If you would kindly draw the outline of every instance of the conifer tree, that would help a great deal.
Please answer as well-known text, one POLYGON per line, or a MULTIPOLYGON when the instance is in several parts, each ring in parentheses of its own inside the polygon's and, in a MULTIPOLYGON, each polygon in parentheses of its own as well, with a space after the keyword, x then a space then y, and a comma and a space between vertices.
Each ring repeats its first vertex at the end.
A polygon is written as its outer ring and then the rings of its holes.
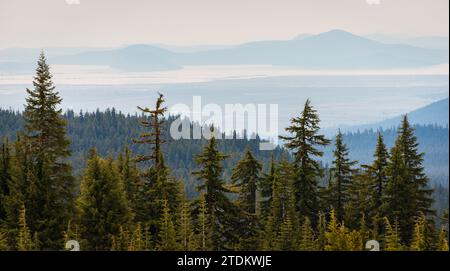
POLYGON ((9 250, 9 244, 7 236, 6 231, 0 228, 0 251, 5 251, 9 250))
POLYGON ((410 126, 407 117, 405 116, 398 131, 398 136, 394 146, 391 151, 391 156, 387 170, 388 175, 388 179, 383 200, 383 210, 389 219, 397 219, 402 229, 402 239, 407 245, 410 244, 414 225, 414 218, 422 213, 427 217, 435 215, 431 207, 432 203, 432 197, 431 199, 432 190, 428 188, 428 179, 424 172, 423 164, 423 153, 419 153, 417 139, 414 135, 414 128, 410 126))
POLYGON ((385 217, 385 228, 386 226, 385 233, 385 250, 388 251, 401 251, 403 248, 401 241, 400 227, 398 222, 395 218, 394 223, 394 225, 392 225, 387 217, 385 217))
POLYGON ((319 249, 317 240, 316 240, 314 232, 312 228, 311 229, 311 224, 309 219, 307 216, 303 221, 303 222, 301 230, 301 237, 299 247, 300 250, 307 251, 315 251, 319 249))
POLYGON ((20 251, 30 251, 35 249, 35 243, 33 240, 33 238, 29 228, 28 228, 26 216, 26 210, 24 205, 23 205, 20 211, 19 222, 19 226, 18 235, 16 240, 17 246, 17 250, 20 251))
POLYGON ((295 230, 291 216, 287 216, 283 221, 280 227, 280 229, 275 243, 276 245, 276 250, 281 251, 293 251, 297 249, 296 243, 296 239, 292 237, 295 230))
POLYGON ((11 184, 12 180, 12 163, 11 159, 10 148, 8 140, 5 138, 2 142, 0 146, 0 226, 6 219, 6 201, 10 193, 10 189, 9 188, 11 184))
POLYGON ((275 179, 275 168, 276 166, 274 156, 272 155, 269 171, 266 173, 264 173, 259 183, 259 188, 261 199, 259 203, 260 207, 261 220, 265 223, 270 213, 270 207, 272 200, 272 195, 273 191, 272 191, 274 179, 275 179))
POLYGON ((243 158, 241 159, 233 170, 231 178, 232 181, 235 186, 238 187, 239 194, 238 203, 240 208, 244 211, 250 214, 256 214, 256 199, 257 185, 260 179, 260 171, 262 170, 262 166, 260 162, 256 160, 251 151, 249 147, 247 147, 244 154, 243 158))
MULTIPOLYGON (((374 193, 371 179, 366 172, 353 174, 352 181, 348 186, 347 190, 348 198, 347 197, 348 202, 345 206, 345 219, 347 226, 353 229, 363 228, 367 226, 367 218, 373 217, 375 212, 373 199, 374 193)), ((367 232, 364 233, 367 235, 367 232)))
POLYGON ((319 134, 320 127, 319 126, 320 120, 316 111, 311 105, 309 98, 305 104, 301 116, 291 119, 291 125, 285 130, 293 135, 290 136, 281 136, 280 138, 287 141, 285 147, 293 151, 295 170, 295 179, 294 186, 296 190, 295 193, 296 208, 300 217, 309 217, 314 228, 317 223, 317 215, 319 212, 319 203, 318 178, 323 175, 322 169, 319 163, 316 159, 322 157, 323 153, 320 148, 329 144, 331 142, 323 136, 319 134))
POLYGON ((228 157, 219 152, 215 138, 213 136, 208 142, 202 153, 196 157, 196 161, 200 168, 199 170, 192 173, 203 183, 198 188, 200 192, 204 193, 205 200, 210 223, 210 232, 212 250, 218 250, 229 249, 231 245, 237 243, 235 227, 236 218, 239 217, 239 212, 235 206, 230 201, 225 194, 232 192, 225 184, 222 178, 223 170, 223 160, 228 157))
POLYGON ((197 222, 197 241, 198 249, 201 251, 207 251, 211 250, 211 231, 210 229, 211 225, 211 221, 209 217, 208 212, 206 200, 204 194, 201 194, 199 198, 199 204, 197 222))
POLYGON ((26 138, 31 147, 31 157, 30 161, 35 180, 32 186, 29 200, 25 201, 26 206, 29 213, 29 224, 32 231, 37 232, 44 249, 59 249, 62 239, 62 233, 71 215, 74 201, 74 179, 71 173, 71 167, 66 160, 70 154, 69 146, 70 142, 66 135, 66 124, 61 115, 61 111, 58 107, 62 101, 52 82, 52 76, 44 54, 41 52, 33 83, 34 89, 27 89, 26 107, 23 115, 25 120, 26 138))
POLYGON ((181 207, 180 222, 178 233, 179 233, 179 240, 181 245, 181 249, 185 251, 191 251, 196 249, 197 245, 195 241, 194 234, 192 226, 191 215, 190 203, 186 200, 184 200, 181 207))
POLYGON ((299 227, 299 221, 295 207, 295 196, 293 184, 294 179, 293 178, 294 167, 288 162, 283 157, 277 166, 272 190, 273 192, 269 218, 265 226, 265 249, 275 248, 279 250, 292 250, 297 243, 297 239, 299 227))
POLYGON ((88 164, 82 180, 81 187, 80 196, 78 200, 78 204, 80 211, 80 218, 81 234, 82 238, 86 240, 87 244, 86 250, 110 250, 113 237, 118 235, 121 226, 126 226, 130 221, 130 211, 126 199, 124 188, 120 180, 118 172, 111 159, 106 160, 98 157, 95 150, 91 150, 89 157, 88 164))
POLYGON ((141 226, 141 223, 138 222, 132 234, 131 238, 131 242, 129 250, 132 251, 140 251, 149 250, 151 247, 150 242, 151 238, 150 233, 146 228, 141 226))
POLYGON ((119 226, 119 231, 117 235, 112 235, 111 238, 111 246, 110 250, 113 251, 134 251, 134 247, 131 243, 131 239, 129 230, 124 228, 123 226, 119 226))
POLYGON ((362 238, 359 232, 355 230, 350 232, 346 226, 343 223, 339 223, 336 215, 333 209, 330 212, 330 220, 325 235, 327 242, 325 246, 325 250, 330 251, 357 251, 362 250, 362 238))
POLYGON ((381 132, 378 132, 376 148, 375 150, 373 163, 370 165, 363 165, 363 167, 367 169, 367 173, 373 181, 374 190, 373 197, 373 202, 372 204, 375 212, 374 216, 381 218, 385 214, 381 213, 381 209, 384 191, 387 181, 387 168, 388 164, 389 154, 383 139, 381 132))
POLYGON ((3 197, 3 209, 5 212, 4 224, 8 231, 12 236, 16 236, 19 223, 20 211, 22 207, 29 199, 29 195, 32 190, 31 184, 35 183, 35 179, 32 169, 31 171, 30 152, 30 147, 26 140, 19 134, 14 144, 14 155, 11 156, 11 173, 9 182, 7 186, 8 193, 3 197))
POLYGON ((164 251, 174 251, 179 249, 179 246, 176 240, 176 234, 175 229, 167 200, 163 200, 163 210, 160 223, 160 229, 158 233, 158 240, 159 242, 158 249, 164 251))
POLYGON ((138 107, 139 110, 143 112, 143 115, 148 114, 150 119, 141 120, 141 126, 148 131, 141 134, 139 139, 134 139, 133 143, 142 144, 149 146, 150 150, 147 155, 138 155, 135 160, 146 166, 142 175, 144 179, 144 200, 145 204, 142 211, 137 213, 137 220, 149 225, 151 231, 155 237, 158 235, 159 226, 162 214, 163 206, 163 202, 167 199, 170 210, 177 212, 181 202, 180 187, 180 183, 170 175, 170 170, 165 163, 162 147, 167 141, 164 137, 163 130, 165 120, 164 115, 167 110, 163 105, 165 102, 163 94, 159 94, 156 104, 154 109, 144 108, 138 107))
POLYGON ((262 169, 261 163, 255 159, 248 146, 243 157, 232 171, 231 181, 238 190, 239 195, 238 198, 238 205, 243 212, 242 217, 242 227, 238 230, 240 231, 239 236, 239 250, 256 250, 258 246, 258 239, 259 225, 256 210, 256 204, 257 186, 260 180, 260 172, 262 169))
POLYGON ((355 169, 351 168, 358 162, 349 160, 349 152, 347 146, 343 142, 343 134, 339 131, 336 137, 335 144, 335 149, 333 153, 334 159, 330 170, 332 174, 332 182, 330 194, 331 196, 331 204, 333 208, 336 212, 336 217, 338 221, 343 221, 345 213, 345 206, 349 199, 349 193, 348 188, 352 180, 352 174, 355 173, 355 169))
POLYGON ((414 226, 412 240, 410 248, 410 250, 415 251, 423 251, 428 250, 429 246, 429 243, 427 233, 427 221, 424 215, 422 213, 420 216, 416 217, 416 220, 414 226))
POLYGON ((320 212, 319 215, 319 219, 317 229, 318 235, 317 240, 318 246, 318 250, 322 251, 325 250, 326 242, 326 236, 327 224, 326 217, 324 213, 320 212))
POLYGON ((437 249, 440 251, 449 251, 448 238, 447 233, 445 229, 446 228, 442 228, 439 236, 438 247, 437 249))
POLYGON ((336 250, 337 246, 338 247, 340 241, 339 238, 339 223, 336 217, 336 214, 333 208, 330 213, 330 219, 327 226, 327 230, 325 234, 326 240, 325 250, 329 251, 336 250))
POLYGON ((142 213, 143 212, 142 207, 144 204, 143 193, 144 185, 141 178, 140 179, 139 170, 132 156, 131 150, 126 145, 124 153, 119 155, 117 165, 122 181, 125 191, 129 206, 134 216, 140 218, 144 216, 142 213), (136 213, 140 213, 137 216, 136 213))

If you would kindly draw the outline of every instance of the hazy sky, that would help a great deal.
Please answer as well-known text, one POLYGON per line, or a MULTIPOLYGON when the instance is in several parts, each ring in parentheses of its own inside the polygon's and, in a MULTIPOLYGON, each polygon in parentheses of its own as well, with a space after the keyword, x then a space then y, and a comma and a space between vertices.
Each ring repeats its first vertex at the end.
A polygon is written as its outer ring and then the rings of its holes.
POLYGON ((268 39, 288 39, 300 33, 317 33, 334 29, 343 29, 359 34, 382 33, 394 33, 408 36, 431 35, 448 35, 449 27, 449 0, 37 0, 0 0, 0 48, 13 47, 78 46, 113 46, 137 43, 163 43, 175 45, 204 44, 235 44, 248 41, 268 39))

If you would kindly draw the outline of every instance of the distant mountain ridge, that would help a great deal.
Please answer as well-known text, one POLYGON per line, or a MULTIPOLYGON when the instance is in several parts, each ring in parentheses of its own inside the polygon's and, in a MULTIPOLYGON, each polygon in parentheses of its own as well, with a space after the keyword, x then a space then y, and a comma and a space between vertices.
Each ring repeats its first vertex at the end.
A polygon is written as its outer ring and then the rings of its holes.
MULTIPOLYGON (((186 65, 263 65, 288 66, 309 69, 388 69, 424 67, 448 63, 448 50, 422 48, 401 44, 386 44, 340 30, 334 30, 316 35, 300 35, 291 40, 280 40, 252 42, 236 46, 222 48, 217 47, 201 50, 179 50, 175 52, 165 48, 171 48, 166 46, 144 45, 134 45, 121 48, 102 50, 92 50, 66 55, 57 55, 50 58, 50 63, 70 65, 107 65, 120 71, 150 71, 179 69, 186 65)), ((0 71, 21 65, 22 60, 14 62, 10 58, 8 62, 0 62, 0 71)), ((6 54, 0 50, 0 56, 6 54)))
MULTIPOLYGON (((410 112, 405 112, 407 115, 410 122, 415 125, 436 125, 444 127, 449 127, 449 98, 445 98, 410 112)), ((391 118, 378 122, 364 125, 350 126, 342 126, 334 128, 326 129, 326 134, 334 134, 338 128, 345 132, 352 132, 368 130, 388 129, 398 126, 402 119, 403 115, 391 118)))

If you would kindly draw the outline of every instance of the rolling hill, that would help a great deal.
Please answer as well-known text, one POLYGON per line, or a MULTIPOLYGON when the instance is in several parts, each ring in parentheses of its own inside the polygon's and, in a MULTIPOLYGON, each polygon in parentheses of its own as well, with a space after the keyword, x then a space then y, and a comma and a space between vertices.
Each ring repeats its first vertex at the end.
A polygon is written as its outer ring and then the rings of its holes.
MULTIPOLYGON (((316 35, 300 35, 291 40, 258 41, 244 44, 237 46, 213 49, 195 50, 170 50, 168 46, 142 45, 134 45, 116 49, 90 50, 69 54, 70 50, 65 50, 66 54, 53 55, 49 58, 51 63, 69 65, 106 65, 121 71, 151 71, 179 69, 187 65, 263 65, 286 66, 310 69, 390 69, 423 67, 448 63, 448 50, 442 50, 416 47, 402 44, 389 44, 383 43, 340 30, 334 30, 316 35)), ((6 70, 23 69, 35 63, 30 55, 20 55, 14 50, 9 49, 10 54, 14 53, 15 58, 8 55, 8 51, 0 50, 3 62, 0 59, 0 70, 6 70)))

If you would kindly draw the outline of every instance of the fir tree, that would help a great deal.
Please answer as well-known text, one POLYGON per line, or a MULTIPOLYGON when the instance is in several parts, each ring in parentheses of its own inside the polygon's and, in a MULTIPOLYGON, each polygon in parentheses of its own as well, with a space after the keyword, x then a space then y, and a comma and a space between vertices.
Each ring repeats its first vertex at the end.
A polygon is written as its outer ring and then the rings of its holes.
POLYGON ((335 144, 335 149, 333 153, 334 159, 330 170, 332 174, 332 182, 330 194, 331 196, 331 205, 336 212, 336 217, 339 221, 343 221, 344 216, 345 212, 345 206, 349 199, 349 194, 348 188, 352 180, 352 174, 356 172, 352 167, 358 162, 352 161, 348 158, 349 154, 347 147, 343 142, 343 137, 341 132, 339 131, 336 137, 335 144))
POLYGON ((91 150, 90 156, 87 167, 82 180, 80 196, 78 200, 78 204, 80 212, 81 237, 87 241, 87 250, 111 250, 111 241, 113 237, 118 235, 120 227, 125 226, 129 223, 131 217, 123 186, 119 178, 118 172, 111 159, 103 160, 96 154, 95 150, 91 150))
POLYGON ((20 251, 30 251, 35 249, 35 243, 33 240, 32 235, 29 228, 28 228, 26 216, 26 211, 25 206, 22 206, 21 211, 20 209, 19 223, 19 227, 17 239, 16 241, 17 245, 17 250, 20 251))
POLYGON ((5 251, 9 250, 9 244, 6 232, 4 230, 0 228, 0 251, 5 251))
POLYGON ((287 216, 283 221, 280 227, 279 233, 276 239, 275 246, 276 250, 281 251, 293 251, 297 249, 296 243, 296 239, 292 237, 295 230, 291 216, 287 216))
POLYGON ((211 221, 209 217, 208 212, 206 200, 204 194, 202 194, 199 199, 199 203, 196 232, 197 232, 197 242, 199 250, 204 251, 212 250, 211 249, 211 221))
POLYGON ((32 185, 29 201, 25 202, 29 215, 31 230, 37 232, 44 249, 59 249, 62 239, 62 233, 71 215, 73 209, 74 187, 74 179, 71 173, 71 167, 66 161, 70 154, 69 146, 70 142, 66 136, 66 124, 61 115, 61 109, 58 109, 61 99, 53 84, 51 74, 45 56, 41 52, 33 83, 34 89, 27 89, 26 105, 24 115, 27 139, 31 147, 31 158, 29 162, 34 172, 35 181, 32 185))
POLYGON ((349 231, 345 225, 338 222, 337 217, 333 208, 330 213, 330 220, 328 224, 327 230, 325 234, 326 240, 325 250, 330 251, 358 251, 362 250, 362 239, 360 233, 357 231, 349 231))
POLYGON ((373 201, 372 205, 376 213, 373 215, 380 218, 385 215, 381 213, 381 209, 384 191, 387 181, 387 170, 389 155, 381 133, 382 132, 378 132, 376 148, 375 150, 373 163, 370 165, 363 165, 363 167, 367 169, 367 173, 373 181, 374 190, 373 197, 373 201))
POLYGON ((242 226, 240 230, 239 250, 256 250, 258 246, 258 239, 259 225, 256 212, 256 200, 257 188, 260 178, 260 172, 262 169, 262 165, 255 159, 248 146, 243 157, 233 170, 231 178, 232 182, 237 189, 239 194, 238 201, 238 205, 243 212, 242 217, 243 221, 241 222, 242 226))
POLYGON ((440 251, 449 251, 448 238, 447 232, 444 227, 441 230, 439 237, 438 245, 437 249, 440 251))
POLYGON ((180 223, 178 232, 179 234, 179 240, 181 245, 181 249, 185 251, 190 251, 195 250, 197 245, 195 241, 194 234, 192 226, 191 215, 190 204, 189 202, 185 200, 182 204, 180 218, 180 223))
POLYGON ((158 229, 162 214, 163 206, 163 202, 167 199, 170 210, 177 212, 181 202, 180 187, 180 183, 170 176, 170 170, 165 163, 164 156, 162 152, 162 146, 167 142, 163 135, 164 119, 164 115, 167 110, 163 105, 165 102, 163 94, 159 94, 156 104, 154 109, 137 107, 144 113, 149 115, 149 119, 145 119, 140 122, 142 127, 148 130, 140 135, 140 139, 134 139, 133 143, 142 144, 150 148, 149 154, 145 155, 138 155, 135 160, 148 167, 144 169, 143 175, 145 188, 143 199, 145 203, 142 212, 137 212, 137 221, 141 221, 150 226, 151 231, 155 237, 158 235, 158 229))
POLYGON ((319 218, 317 230, 318 234, 317 240, 318 246, 318 250, 322 251, 325 250, 326 242, 326 236, 327 224, 326 217, 324 213, 320 212, 319 214, 319 218))
POLYGON ((111 238, 111 246, 110 250, 113 251, 126 251, 131 250, 129 251, 134 251, 134 247, 131 243, 130 233, 128 229, 124 228, 123 226, 119 226, 119 231, 117 235, 112 235, 111 238))
POLYGON ((347 224, 350 228, 356 229, 368 226, 367 225, 367 218, 371 218, 374 214, 375 208, 374 210, 373 199, 374 193, 371 179, 365 171, 361 173, 357 173, 353 175, 352 181, 348 186, 347 192, 348 196, 348 201, 345 207, 345 220, 347 224))
POLYGON ((391 151, 391 156, 387 170, 388 175, 388 179, 383 200, 383 209, 389 219, 397 219, 402 229, 402 239, 406 244, 410 244, 414 225, 414 218, 422 213, 427 217, 434 214, 431 208, 432 200, 431 196, 432 190, 428 188, 428 179, 424 173, 423 164, 423 153, 419 153, 417 140, 414 134, 414 130, 409 124, 407 117, 405 116, 399 129, 398 133, 398 137, 394 146, 391 151))
POLYGON ((12 180, 12 164, 10 151, 10 147, 7 139, 5 138, 0 146, 0 226, 6 219, 7 214, 6 211, 6 201, 10 193, 10 189, 9 188, 11 184, 12 180))
POLYGON ((403 248, 401 241, 400 227, 398 221, 395 219, 393 227, 392 225, 387 217, 385 217, 385 228, 386 226, 385 233, 385 250, 388 251, 401 251, 403 248))
POLYGON ((293 177, 294 167, 288 162, 283 157, 277 166, 272 190, 273 192, 269 219, 265 226, 265 249, 292 250, 297 241, 298 232, 299 228, 298 223, 299 220, 295 208, 295 197, 293 183, 293 177))
POLYGON ((274 157, 272 154, 269 171, 266 173, 264 173, 259 183, 259 188, 261 199, 259 203, 260 204, 260 208, 261 220, 265 222, 267 220, 268 216, 270 213, 270 207, 272 200, 272 195, 273 191, 272 191, 274 179, 275 179, 275 171, 276 166, 274 157))
POLYGON ((424 251, 429 249, 430 245, 427 234, 428 231, 427 228, 428 227, 426 218, 422 213, 420 216, 416 217, 416 220, 414 226, 412 240, 410 248, 410 250, 415 251, 424 251))
POLYGON ((158 240, 159 242, 158 249, 164 251, 174 251, 179 249, 176 239, 176 234, 175 229, 167 200, 163 201, 163 210, 161 219, 160 224, 160 229, 158 235, 158 240))
POLYGON ((142 251, 149 250, 150 248, 150 241, 151 239, 150 232, 145 229, 148 227, 142 227, 141 223, 139 222, 138 222, 135 227, 131 235, 131 240, 129 244, 128 249, 130 251, 142 251))
POLYGON ((259 181, 260 177, 260 171, 262 170, 262 166, 260 162, 256 160, 248 146, 243 157, 236 166, 233 170, 231 178, 232 181, 235 186, 238 187, 239 195, 238 202, 241 209, 250 214, 256 214, 256 199, 257 185, 259 181))
POLYGON ((329 144, 331 142, 323 136, 319 134, 320 127, 319 126, 320 120, 315 109, 311 105, 308 98, 300 117, 293 118, 291 121, 291 126, 285 129, 293 136, 283 136, 279 138, 287 141, 285 147, 293 151, 295 168, 295 181, 294 186, 296 190, 295 193, 296 208, 301 218, 306 216, 310 218, 313 226, 317 225, 317 215, 319 211, 319 196, 317 179, 323 175, 322 169, 319 162, 314 159, 322 157, 323 153, 319 148, 329 144))
POLYGON ((218 151, 216 141, 213 136, 208 142, 201 154, 196 157, 197 163, 201 169, 192 173, 203 183, 198 188, 200 192, 204 192, 207 210, 209 217, 211 234, 210 232, 212 250, 217 250, 230 249, 230 245, 237 243, 235 227, 236 217, 239 217, 239 213, 235 206, 228 199, 225 194, 232 192, 225 184, 222 178, 223 170, 222 162, 227 157, 218 151))
POLYGON ((140 218, 143 216, 142 211, 142 206, 144 205, 143 192, 144 185, 141 178, 140 179, 139 170, 135 162, 132 158, 132 153, 128 146, 126 146, 124 154, 120 154, 118 158, 117 165, 122 181, 125 191, 129 206, 134 216, 140 218), (137 216, 136 213, 140 213, 137 216))
POLYGON ((7 189, 8 191, 7 195, 4 195, 3 202, 3 209, 5 212, 4 224, 10 234, 16 236, 19 223, 20 211, 22 207, 29 199, 29 195, 32 190, 31 184, 35 183, 35 178, 32 170, 31 169, 31 154, 30 147, 26 140, 19 134, 14 144, 14 154, 11 158, 11 173, 7 189))
POLYGON ((299 247, 300 250, 307 251, 314 251, 318 250, 318 243, 315 237, 315 235, 313 229, 311 228, 311 224, 309 218, 306 217, 303 222, 303 224, 301 230, 301 237, 299 247))

